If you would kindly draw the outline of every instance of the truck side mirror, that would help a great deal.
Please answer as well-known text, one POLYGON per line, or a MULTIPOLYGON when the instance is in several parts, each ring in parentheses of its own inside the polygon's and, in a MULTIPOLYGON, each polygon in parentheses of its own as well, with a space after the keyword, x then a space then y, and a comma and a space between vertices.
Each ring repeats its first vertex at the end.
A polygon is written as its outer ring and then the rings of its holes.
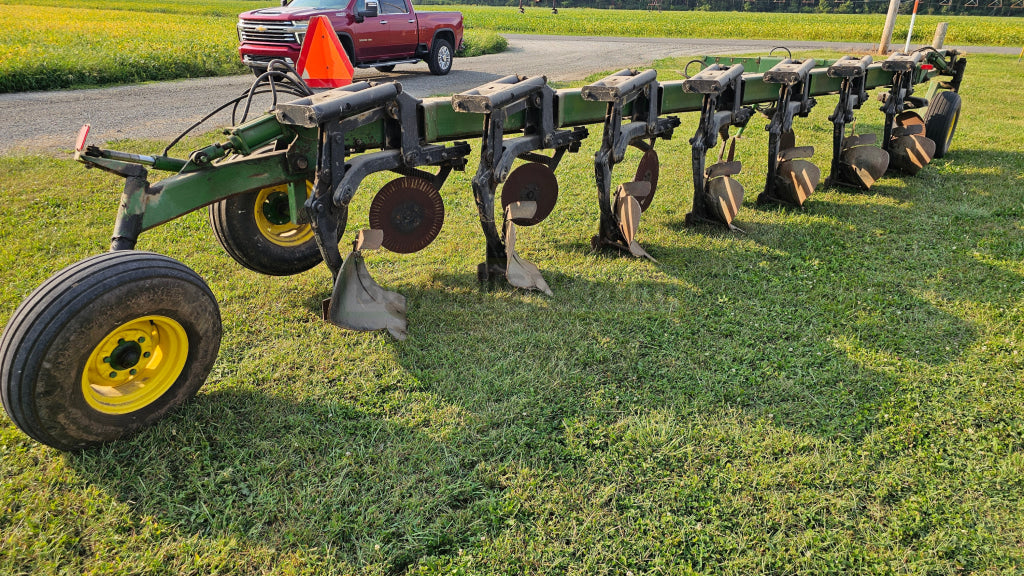
POLYGON ((280 0, 280 5, 283 7, 287 6, 290 2, 290 0, 280 0))
POLYGON ((361 21, 366 18, 372 18, 378 16, 378 4, 377 0, 366 0, 364 10, 357 12, 357 20, 361 21))

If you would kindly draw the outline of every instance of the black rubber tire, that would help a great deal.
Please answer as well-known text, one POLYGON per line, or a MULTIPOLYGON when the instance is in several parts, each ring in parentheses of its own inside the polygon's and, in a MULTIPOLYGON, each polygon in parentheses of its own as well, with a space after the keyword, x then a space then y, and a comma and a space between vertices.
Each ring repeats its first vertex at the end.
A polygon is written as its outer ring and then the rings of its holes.
POLYGON ((393 72, 396 66, 394 65, 386 65, 382 66, 375 66, 376 70, 382 73, 388 73, 393 72))
POLYGON ((35 440, 61 450, 76 450, 128 436, 158 421, 193 396, 204 382, 217 357, 222 332, 220 312, 215 298, 203 279, 182 263, 162 255, 145 252, 118 251, 87 258, 59 271, 30 294, 14 313, 0 338, 0 395, 7 414, 18 427, 35 440), (150 315, 177 321, 187 338, 185 349, 177 348, 176 354, 186 354, 180 372, 169 372, 169 388, 151 401, 128 413, 112 414, 95 409, 87 402, 83 381, 89 356, 114 330, 150 315))
POLYGON ((234 260, 246 268, 266 275, 283 276, 298 274, 314 267, 322 261, 322 255, 311 232, 305 241, 294 245, 282 245, 274 242, 260 229, 256 212, 260 191, 228 197, 209 206, 208 211, 210 225, 219 243, 234 260))
POLYGON ((433 43, 427 61, 430 72, 434 75, 447 75, 450 71, 452 67, 454 56, 454 50, 451 43, 447 40, 442 38, 436 38, 433 43))
POLYGON ((949 150, 958 122, 962 105, 961 98, 958 93, 950 91, 944 91, 938 93, 929 103, 925 116, 926 136, 937 144, 934 158, 942 158, 949 150))

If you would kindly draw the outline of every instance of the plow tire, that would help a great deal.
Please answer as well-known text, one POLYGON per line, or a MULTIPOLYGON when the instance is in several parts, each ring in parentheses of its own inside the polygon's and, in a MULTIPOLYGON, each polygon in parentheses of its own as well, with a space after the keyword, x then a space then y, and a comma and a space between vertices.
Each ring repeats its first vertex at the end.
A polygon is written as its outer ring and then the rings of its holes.
POLYGON ((38 287, 15 311, 0 340, 0 393, 3 405, 13 422, 31 438, 60 450, 76 450, 128 436, 152 424, 194 396, 204 382, 218 354, 221 335, 220 311, 214 296, 201 277, 185 265, 165 256, 146 252, 120 251, 93 256, 63 269, 38 287))
POLYGON ((284 276, 297 274, 313 268, 323 260, 311 228, 308 224, 296 225, 286 222, 286 208, 279 205, 285 192, 282 187, 272 187, 258 191, 233 196, 210 205, 208 210, 210 224, 219 243, 234 260, 243 266, 258 273, 275 276, 284 276))
POLYGON ((962 100, 957 92, 945 91, 937 94, 930 102, 925 115, 926 133, 927 138, 933 140, 936 144, 935 158, 942 158, 948 151, 954 137, 959 118, 962 105, 962 100))

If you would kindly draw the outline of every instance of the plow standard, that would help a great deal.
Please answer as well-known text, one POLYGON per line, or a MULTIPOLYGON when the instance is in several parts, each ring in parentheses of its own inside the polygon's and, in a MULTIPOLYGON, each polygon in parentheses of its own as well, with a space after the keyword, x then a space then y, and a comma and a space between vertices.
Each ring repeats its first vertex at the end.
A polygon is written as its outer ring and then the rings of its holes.
POLYGON ((441 190, 452 170, 465 170, 473 138, 479 138, 480 161, 471 183, 484 238, 484 255, 477 271, 482 284, 506 283, 520 289, 552 293, 539 268, 516 253, 516 235, 550 216, 558 200, 557 168, 566 153, 576 153, 598 124, 602 136, 593 161, 600 215, 592 246, 651 260, 638 235, 640 220, 657 195, 659 175, 658 141, 672 138, 683 113, 699 114, 698 128, 690 140, 694 196, 686 223, 708 223, 732 229, 746 191, 734 177, 743 168, 734 157, 736 139, 757 111, 769 118, 768 172, 756 203, 801 207, 821 181, 821 170, 808 160, 815 150, 796 142, 794 123, 812 112, 818 95, 840 96, 829 118, 835 128, 827 184, 868 190, 887 170, 912 175, 949 150, 962 107, 958 93, 967 61, 955 51, 925 49, 875 62, 868 55, 827 62, 775 57, 694 60, 700 71, 682 81, 658 82, 656 70, 623 70, 580 89, 553 90, 543 77, 509 76, 448 98, 415 99, 395 83, 360 83, 313 95, 291 71, 272 65, 264 76, 275 93, 290 81, 300 97, 226 131, 226 139, 192 152, 187 158, 144 156, 86 146, 87 128, 80 134, 74 158, 83 163, 126 178, 109 252, 74 263, 44 282, 14 312, 0 342, 0 384, 4 408, 18 427, 35 440, 67 451, 113 440, 150 425, 193 396, 205 380, 217 357, 221 335, 220 308, 203 279, 183 264, 165 256, 133 250, 142 232, 205 206, 218 241, 234 260, 253 271, 271 275, 293 275, 325 262, 335 281, 323 311, 326 321, 352 330, 386 330, 399 340, 406 337, 405 297, 379 286, 365 265, 365 253, 382 247, 399 254, 420 251, 436 239, 445 217, 441 190), (399 175, 376 192, 370 206, 370 228, 345 237, 349 206, 365 178, 380 171, 399 175), (885 117, 883 137, 853 133, 854 116, 877 88, 885 117), (643 153, 637 166, 624 179, 613 174, 631 146, 643 153), (174 173, 151 184, 149 170, 174 173), (915 96, 915 88, 929 82, 925 96, 915 96))

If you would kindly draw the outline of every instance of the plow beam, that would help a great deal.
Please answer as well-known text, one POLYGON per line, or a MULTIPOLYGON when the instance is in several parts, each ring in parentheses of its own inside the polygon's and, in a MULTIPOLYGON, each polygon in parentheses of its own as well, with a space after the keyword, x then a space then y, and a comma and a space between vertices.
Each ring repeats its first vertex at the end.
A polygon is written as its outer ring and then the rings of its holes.
POLYGON ((732 230, 736 228, 731 224, 742 202, 744 192, 742 186, 731 177, 740 172, 739 162, 733 160, 735 138, 730 138, 729 130, 731 126, 745 127, 753 113, 753 108, 742 106, 744 85, 742 64, 735 64, 725 67, 719 64, 713 64, 682 83, 682 90, 702 96, 701 114, 697 131, 690 141, 691 146, 694 189, 694 197, 691 211, 685 217, 686 224, 715 223, 723 225, 732 230), (723 137, 723 148, 717 163, 705 168, 707 152, 716 146, 719 136, 723 137), (723 161, 725 148, 731 139, 732 146, 728 158, 723 161))
POLYGON ((813 147, 796 147, 793 123, 795 116, 806 117, 816 102, 810 95, 810 85, 808 77, 816 62, 812 59, 797 61, 786 59, 763 74, 763 82, 780 84, 779 97, 773 109, 769 110, 770 123, 765 127, 769 134, 768 169, 765 188, 756 200, 758 204, 783 204, 800 207, 814 191, 820 179, 820 171, 815 165, 804 159, 813 156, 813 147))
MULTIPOLYGON (((636 230, 639 222, 639 211, 627 221, 622 219, 621 201, 612 202, 612 173, 615 165, 623 161, 627 148, 631 145, 647 153, 652 152, 657 139, 670 139, 674 130, 681 123, 677 117, 659 117, 660 88, 654 69, 640 72, 624 69, 580 90, 579 95, 585 101, 606 103, 601 147, 595 154, 594 165, 600 212, 599 233, 592 240, 592 247, 611 246, 637 255, 638 246, 630 233, 623 230, 636 230)), ((646 170, 648 174, 657 173, 656 156, 652 156, 655 166, 646 170)), ((638 202, 634 196, 628 194, 623 197, 626 202, 638 202)), ((646 206, 652 192, 648 189, 646 206)))
POLYGON ((514 218, 516 224, 531 226, 539 223, 550 213, 557 199, 557 182, 553 173, 567 151, 576 152, 588 134, 587 129, 559 130, 555 128, 554 107, 554 90, 547 85, 545 77, 524 77, 512 75, 451 97, 451 106, 456 112, 483 114, 483 126, 479 168, 471 183, 486 244, 485 261, 478 265, 478 279, 483 283, 492 284, 499 278, 518 288, 551 293, 536 267, 515 252, 515 227, 509 219, 514 218), (502 198, 504 222, 500 236, 495 222, 495 199, 497 187, 505 182, 502 198), (518 127, 522 135, 506 139, 506 126, 509 118, 517 114, 522 116, 518 127), (517 159, 528 161, 512 172, 512 167, 517 159), (536 152, 546 149, 554 150, 550 157, 536 152))

